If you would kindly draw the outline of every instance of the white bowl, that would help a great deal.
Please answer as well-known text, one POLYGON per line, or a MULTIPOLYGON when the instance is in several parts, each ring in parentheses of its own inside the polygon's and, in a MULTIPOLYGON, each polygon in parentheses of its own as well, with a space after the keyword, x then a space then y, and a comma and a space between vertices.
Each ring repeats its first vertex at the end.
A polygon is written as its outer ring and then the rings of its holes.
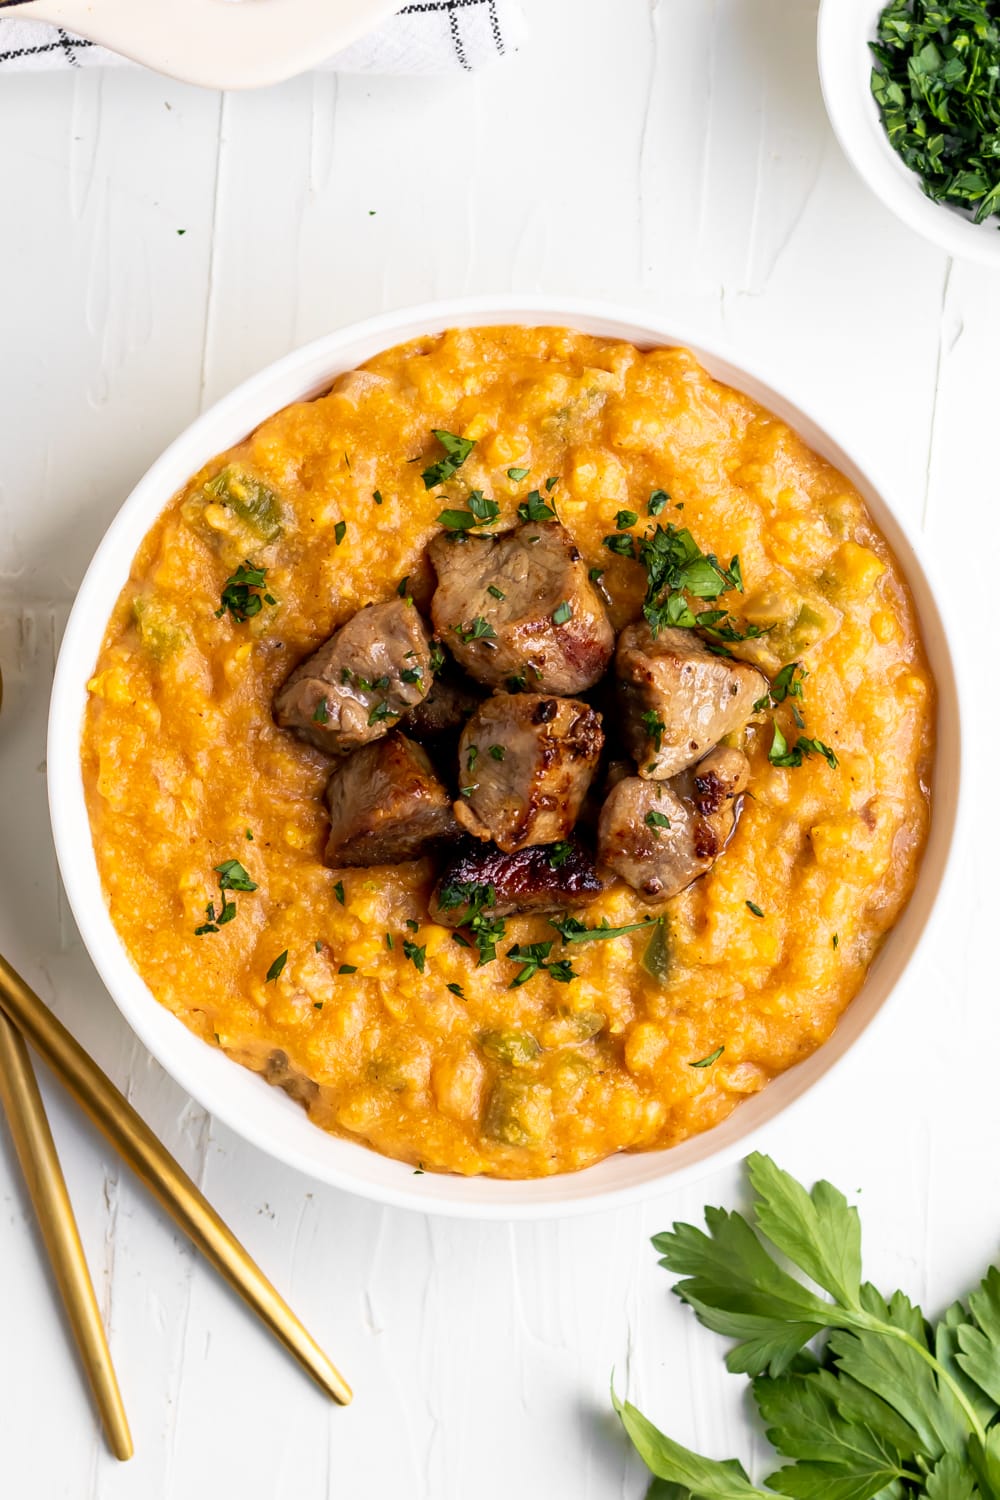
POLYGON ((828 115, 845 154, 876 196, 907 225, 954 256, 1000 267, 1000 231, 995 217, 978 226, 962 209, 933 201, 924 193, 917 175, 905 165, 889 143, 869 84, 874 59, 868 44, 875 39, 878 19, 886 0, 821 0, 818 23, 818 58, 821 86, 828 115))
POLYGON ((755 1133, 832 1069, 875 1017, 916 952, 946 869, 957 815, 961 752, 959 696, 953 658, 931 586, 910 540, 879 490, 826 430, 743 361, 736 362, 691 331, 644 314, 590 303, 494 298, 441 303, 377 317, 314 342, 266 368, 198 418, 152 466, 126 501, 98 548, 75 601, 59 656, 51 702, 48 741, 48 785, 55 845, 66 891, 84 942, 106 986, 138 1036, 169 1073, 206 1108, 261 1149, 320 1180, 392 1205, 474 1218, 532 1218, 581 1212, 648 1196, 744 1153, 755 1133), (319 1130, 286 1095, 200 1040, 156 1001, 130 962, 105 906, 91 838, 78 751, 87 682, 96 661, 111 606, 126 582, 133 557, 156 515, 206 460, 236 443, 262 420, 288 403, 321 394, 336 376, 397 343, 453 326, 500 324, 566 325, 647 346, 685 344, 718 379, 743 390, 780 416, 856 485, 893 548, 912 588, 939 694, 939 740, 930 838, 912 900, 828 1044, 742 1105, 720 1126, 669 1151, 618 1155, 578 1173, 524 1182, 414 1173, 411 1167, 319 1130))

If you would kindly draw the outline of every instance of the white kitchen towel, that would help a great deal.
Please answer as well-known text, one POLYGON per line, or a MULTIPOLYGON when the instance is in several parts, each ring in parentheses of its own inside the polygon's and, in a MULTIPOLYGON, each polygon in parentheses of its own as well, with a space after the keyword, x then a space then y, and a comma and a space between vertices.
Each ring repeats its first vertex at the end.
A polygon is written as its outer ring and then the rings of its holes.
MULTIPOLYGON (((414 0, 386 23, 325 63, 323 68, 350 73, 434 74, 456 70, 471 71, 516 50, 524 31, 524 17, 516 0, 414 0)), ((0 27, 0 72, 129 65, 123 58, 88 41, 43 23, 17 20, 16 9, 4 7, 0 27)))

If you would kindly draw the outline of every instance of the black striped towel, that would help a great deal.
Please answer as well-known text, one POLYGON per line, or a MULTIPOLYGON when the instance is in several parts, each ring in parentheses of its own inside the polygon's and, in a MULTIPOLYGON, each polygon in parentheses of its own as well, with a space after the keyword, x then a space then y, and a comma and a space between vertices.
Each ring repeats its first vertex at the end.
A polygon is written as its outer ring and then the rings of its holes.
MULTIPOLYGON (((433 74, 457 70, 471 71, 515 51, 525 28, 518 0, 414 0, 389 21, 323 65, 332 70, 357 73, 433 74)), ((112 66, 126 63, 124 59, 88 41, 40 22, 19 21, 9 1, 0 9, 0 72, 112 66)))

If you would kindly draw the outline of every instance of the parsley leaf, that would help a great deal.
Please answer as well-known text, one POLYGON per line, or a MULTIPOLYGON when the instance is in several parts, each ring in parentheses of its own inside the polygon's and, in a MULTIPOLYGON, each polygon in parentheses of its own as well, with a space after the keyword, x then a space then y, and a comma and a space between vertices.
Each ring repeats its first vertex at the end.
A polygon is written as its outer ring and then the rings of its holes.
POLYGON ((670 501, 670 497, 668 493, 661 489, 657 489, 651 492, 647 505, 648 514, 655 517, 661 513, 670 501))
POLYGON ((477 616, 470 624, 452 627, 453 631, 463 643, 483 639, 496 639, 496 633, 492 626, 481 616, 477 616))
POLYGON ((821 755, 827 762, 831 769, 836 769, 839 763, 836 755, 833 750, 818 739, 799 736, 794 746, 789 748, 787 741, 777 722, 774 722, 772 743, 768 753, 769 762, 778 767, 793 768, 800 767, 806 757, 815 754, 821 755))
POLYGON ((646 825, 652 829, 657 835, 659 829, 669 829, 671 825, 669 817, 655 809, 651 809, 646 813, 644 821, 646 825))
POLYGON ((214 867, 214 871, 220 875, 219 885, 221 891, 232 890, 243 892, 250 892, 257 891, 258 887, 240 862, 234 859, 230 859, 214 867))
POLYGON ((524 522, 541 522, 556 518, 556 510, 542 498, 538 490, 532 490, 524 502, 520 503, 517 508, 518 517, 524 522))
POLYGON ((520 482, 524 480, 530 472, 529 468, 512 467, 507 470, 507 477, 514 482, 520 482))
POLYGON ((605 918, 597 927, 587 927, 580 919, 570 916, 563 917, 550 917, 547 922, 560 934, 563 944, 610 940, 650 926, 652 921, 648 917, 637 923, 624 925, 619 927, 611 927, 605 918))
POLYGON ((433 429, 433 434, 445 451, 445 457, 432 464, 422 472, 422 478, 426 489, 432 489, 452 477, 465 462, 476 445, 475 441, 457 436, 444 430, 433 429))
POLYGON ((486 497, 481 490, 471 490, 469 497, 469 510, 447 509, 441 512, 437 519, 447 529, 453 531, 466 531, 477 526, 488 525, 499 517, 500 507, 498 503, 486 497))
POLYGON ((562 601, 553 612, 551 617, 554 624, 559 625, 565 624, 572 618, 573 612, 572 607, 568 601, 562 601))
POLYGON ((253 567, 246 559, 227 580, 221 593, 220 608, 214 612, 217 619, 228 611, 237 623, 244 623, 261 611, 264 602, 274 603, 273 597, 261 593, 265 585, 266 569, 253 567))
POLYGON ((404 956, 413 963, 418 972, 424 973, 426 961, 426 946, 419 946, 410 940, 404 939, 402 945, 404 956))
POLYGON ((721 1057, 725 1050, 725 1046, 721 1045, 712 1052, 706 1056, 696 1061, 691 1062, 687 1065, 696 1069, 704 1069, 712 1065, 721 1057))
POLYGON ((637 523, 638 519, 637 513, 626 509, 622 509, 617 512, 616 519, 616 528, 619 532, 626 531, 637 523))
POLYGON ((268 970, 266 976, 266 982, 270 983, 276 981, 284 969, 288 956, 288 950, 286 949, 273 961, 268 970))
POLYGON ((345 521, 341 520, 335 524, 334 531, 335 544, 339 547, 345 538, 347 526, 345 521))

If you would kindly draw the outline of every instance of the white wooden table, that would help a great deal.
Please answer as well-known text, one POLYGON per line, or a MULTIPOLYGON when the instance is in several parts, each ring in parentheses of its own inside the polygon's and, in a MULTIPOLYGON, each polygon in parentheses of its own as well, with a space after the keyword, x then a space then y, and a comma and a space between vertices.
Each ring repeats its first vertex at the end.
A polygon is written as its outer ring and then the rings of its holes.
POLYGON ((53 1122, 106 1316, 138 1450, 127 1467, 108 1457, 80 1380, 6 1135, 0 1130, 0 1429, 4 1494, 75 1500, 237 1495, 244 1500, 376 1500, 403 1493, 417 1500, 639 1496, 644 1482, 609 1411, 609 1374, 674 1435, 721 1456, 763 1457, 743 1407, 743 1383, 723 1373, 723 1347, 674 1302, 647 1240, 654 1230, 742 1192, 734 1171, 637 1208, 567 1223, 512 1227, 431 1220, 362 1203, 289 1172, 205 1117, 143 1052, 97 981, 60 895, 45 810, 44 726, 53 653, 75 588, 102 530, 142 469, 198 410, 266 361, 346 320, 428 296, 506 289, 595 294, 658 309, 763 359, 882 475, 952 570, 976 700, 968 704, 976 817, 936 938, 906 992, 841 1071, 765 1142, 790 1169, 861 1193, 870 1274, 939 1306, 978 1276, 1000 1241, 996 1148, 1000 1109, 995 852, 1000 816, 985 765, 1000 733, 995 674, 1000 502, 996 454, 1000 279, 946 258, 897 225, 857 181, 834 143, 822 109, 813 54, 815 0, 529 0, 533 36, 520 57, 481 76, 432 81, 307 77, 266 93, 220 98, 135 72, 7 79, 0 95, 0 649, 7 692, 0 728, 0 947, 51 1002, 178 1154, 357 1386, 353 1408, 331 1408, 238 1305, 45 1078, 53 1122))

